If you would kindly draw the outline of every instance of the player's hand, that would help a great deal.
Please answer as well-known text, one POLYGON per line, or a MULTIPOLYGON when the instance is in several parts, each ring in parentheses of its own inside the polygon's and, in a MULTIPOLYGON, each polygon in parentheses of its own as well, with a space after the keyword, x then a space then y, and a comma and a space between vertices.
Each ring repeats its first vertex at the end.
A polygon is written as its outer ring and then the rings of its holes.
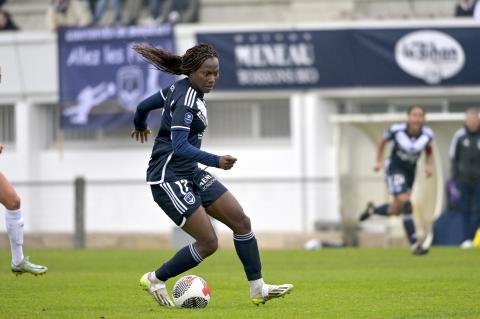
POLYGON ((148 138, 148 135, 151 134, 151 130, 148 128, 144 129, 146 130, 140 131, 136 129, 132 130, 131 134, 131 137, 136 139, 136 141, 140 141, 142 143, 147 142, 148 138))
POLYGON ((3 144, 0 144, 0 155, 2 153, 4 146, 3 144))
POLYGON ((228 170, 232 168, 237 160, 237 159, 229 155, 223 155, 225 156, 221 156, 219 160, 219 168, 226 170, 228 170))
POLYGON ((432 165, 426 165, 425 172, 426 170, 426 175, 427 177, 431 177, 433 174, 433 169, 432 165))
POLYGON ((382 163, 377 161, 374 164, 373 168, 375 172, 379 172, 382 168, 382 163))

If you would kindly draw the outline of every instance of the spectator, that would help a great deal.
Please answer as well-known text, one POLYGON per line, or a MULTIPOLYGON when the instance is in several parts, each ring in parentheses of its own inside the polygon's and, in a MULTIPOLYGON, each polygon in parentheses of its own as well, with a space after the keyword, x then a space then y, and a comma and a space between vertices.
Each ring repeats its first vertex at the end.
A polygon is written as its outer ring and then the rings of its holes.
POLYGON ((143 1, 139 0, 126 0, 125 5, 126 23, 129 25, 133 25, 137 24, 143 7, 143 1))
POLYGON ((0 10, 0 31, 12 31, 17 30, 19 29, 12 19, 9 13, 3 9, 1 7, 0 10))
POLYGON ((475 3, 476 5, 476 0, 458 0, 457 3, 455 10, 455 16, 458 17, 472 17, 474 13, 475 3))
POLYGON ((178 23, 184 23, 199 22, 199 0, 166 0, 162 9, 162 14, 158 21, 161 23, 165 22, 178 23))
POLYGON ((480 225, 480 122, 478 109, 469 109, 466 113, 465 126, 457 131, 453 137, 450 149, 452 176, 459 194, 459 198, 457 207, 463 217, 465 234, 465 240, 461 247, 468 248, 472 247, 472 240, 475 234, 476 230, 480 225))
POLYGON ((155 20, 160 16, 160 9, 164 1, 165 0, 149 0, 149 9, 151 18, 155 20))
POLYGON ((88 0, 89 10, 91 16, 91 20, 93 21, 95 14, 96 7, 97 1, 98 0, 88 0))
POLYGON ((79 3, 75 0, 53 0, 52 5, 48 8, 47 13, 47 27, 51 30, 56 30, 60 27, 67 26, 84 26, 88 24, 89 20, 83 9, 79 3))
MULTIPOLYGON (((99 0, 96 7, 94 19, 94 24, 98 24, 99 22, 102 18, 105 12, 106 8, 109 3, 109 0, 99 0)), ((116 24, 120 24, 122 19, 122 9, 123 11, 121 0, 112 0, 114 9, 114 16, 115 22, 116 24)))
MULTIPOLYGON (((128 25, 134 25, 138 23, 138 20, 141 14, 142 8, 145 1, 133 0, 126 0, 125 5, 126 20, 128 25)), ((164 0, 149 0, 149 12, 150 16, 147 23, 151 25, 157 23, 155 22, 160 15, 160 11, 162 4, 164 0)))

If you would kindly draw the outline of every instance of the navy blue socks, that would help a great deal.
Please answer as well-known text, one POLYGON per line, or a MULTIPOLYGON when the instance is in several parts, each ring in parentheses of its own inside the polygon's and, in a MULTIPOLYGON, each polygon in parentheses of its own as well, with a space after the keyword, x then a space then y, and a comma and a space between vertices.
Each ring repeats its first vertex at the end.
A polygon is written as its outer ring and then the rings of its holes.
POLYGON ((374 209, 373 213, 377 215, 385 216, 389 216, 389 211, 388 213, 389 208, 389 204, 385 204, 380 206, 374 208, 374 209))
POLYGON ((203 259, 198 252, 195 247, 193 243, 187 246, 186 246, 181 249, 168 261, 163 264, 160 268, 155 271, 155 275, 160 281, 165 281, 182 273, 188 270, 197 266, 203 259))
POLYGON ((256 280, 262 278, 261 269, 261 264, 259 252, 257 242, 255 236, 253 232, 251 232, 242 235, 234 234, 234 243, 236 251, 244 267, 245 272, 247 277, 249 281, 256 280))
POLYGON ((412 213, 413 211, 412 205, 410 201, 409 201, 404 204, 403 209, 403 224, 410 244, 414 244, 417 240, 415 227, 412 213))

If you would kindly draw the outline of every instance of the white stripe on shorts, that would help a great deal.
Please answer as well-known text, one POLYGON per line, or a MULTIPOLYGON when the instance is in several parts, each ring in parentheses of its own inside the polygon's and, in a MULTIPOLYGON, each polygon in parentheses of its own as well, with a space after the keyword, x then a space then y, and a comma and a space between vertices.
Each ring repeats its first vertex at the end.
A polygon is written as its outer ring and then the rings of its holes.
POLYGON ((184 210, 185 212, 187 209, 187 208, 177 196, 173 190, 170 184, 168 183, 169 182, 165 183, 167 188, 169 189, 172 195, 173 195, 177 202, 184 210))
POLYGON ((162 183, 160 184, 159 184, 166 193, 177 210, 180 214, 183 214, 186 210, 186 209, 181 202, 179 204, 176 197, 174 193, 173 195, 170 190, 167 187, 168 183, 162 183), (181 205, 183 206, 180 206, 181 205))

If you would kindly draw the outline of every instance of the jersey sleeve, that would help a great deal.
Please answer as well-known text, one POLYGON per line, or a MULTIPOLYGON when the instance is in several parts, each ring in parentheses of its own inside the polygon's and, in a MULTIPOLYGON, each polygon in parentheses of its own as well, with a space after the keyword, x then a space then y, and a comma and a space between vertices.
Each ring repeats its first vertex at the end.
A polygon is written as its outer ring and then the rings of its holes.
POLYGON ((394 136, 394 133, 393 126, 388 127, 384 132, 383 137, 384 140, 389 141, 393 140, 394 136))
POLYGON ((136 110, 134 117, 134 125, 136 130, 142 131, 147 128, 147 119, 149 114, 152 110, 159 109, 164 107, 164 103, 166 99, 166 95, 169 89, 167 88, 157 92, 149 97, 140 102, 136 110))
POLYGON ((194 117, 197 111, 194 108, 195 102, 197 97, 197 93, 193 88, 189 87, 183 94, 179 94, 175 99, 173 108, 171 129, 174 130, 189 130, 194 117))
POLYGON ((188 131, 179 129, 177 130, 172 130, 172 142, 174 153, 182 157, 188 158, 204 165, 212 167, 219 167, 220 156, 203 151, 195 147, 188 142, 188 131))
POLYGON ((175 154, 190 159, 208 166, 219 167, 219 156, 206 152, 199 149, 190 144, 188 140, 188 134, 190 130, 190 126, 193 120, 196 111, 184 103, 183 104, 184 99, 180 98, 174 108, 172 116, 171 133, 172 143, 173 149, 175 154))
POLYGON ((173 107, 172 117, 171 128, 172 131, 177 130, 184 130, 188 131, 190 130, 190 126, 193 121, 194 115, 194 111, 182 103, 178 102, 176 103, 178 104, 173 107))
POLYGON ((423 131, 423 132, 428 138, 428 144, 432 143, 434 138, 434 135, 433 130, 428 127, 425 127, 423 131))

